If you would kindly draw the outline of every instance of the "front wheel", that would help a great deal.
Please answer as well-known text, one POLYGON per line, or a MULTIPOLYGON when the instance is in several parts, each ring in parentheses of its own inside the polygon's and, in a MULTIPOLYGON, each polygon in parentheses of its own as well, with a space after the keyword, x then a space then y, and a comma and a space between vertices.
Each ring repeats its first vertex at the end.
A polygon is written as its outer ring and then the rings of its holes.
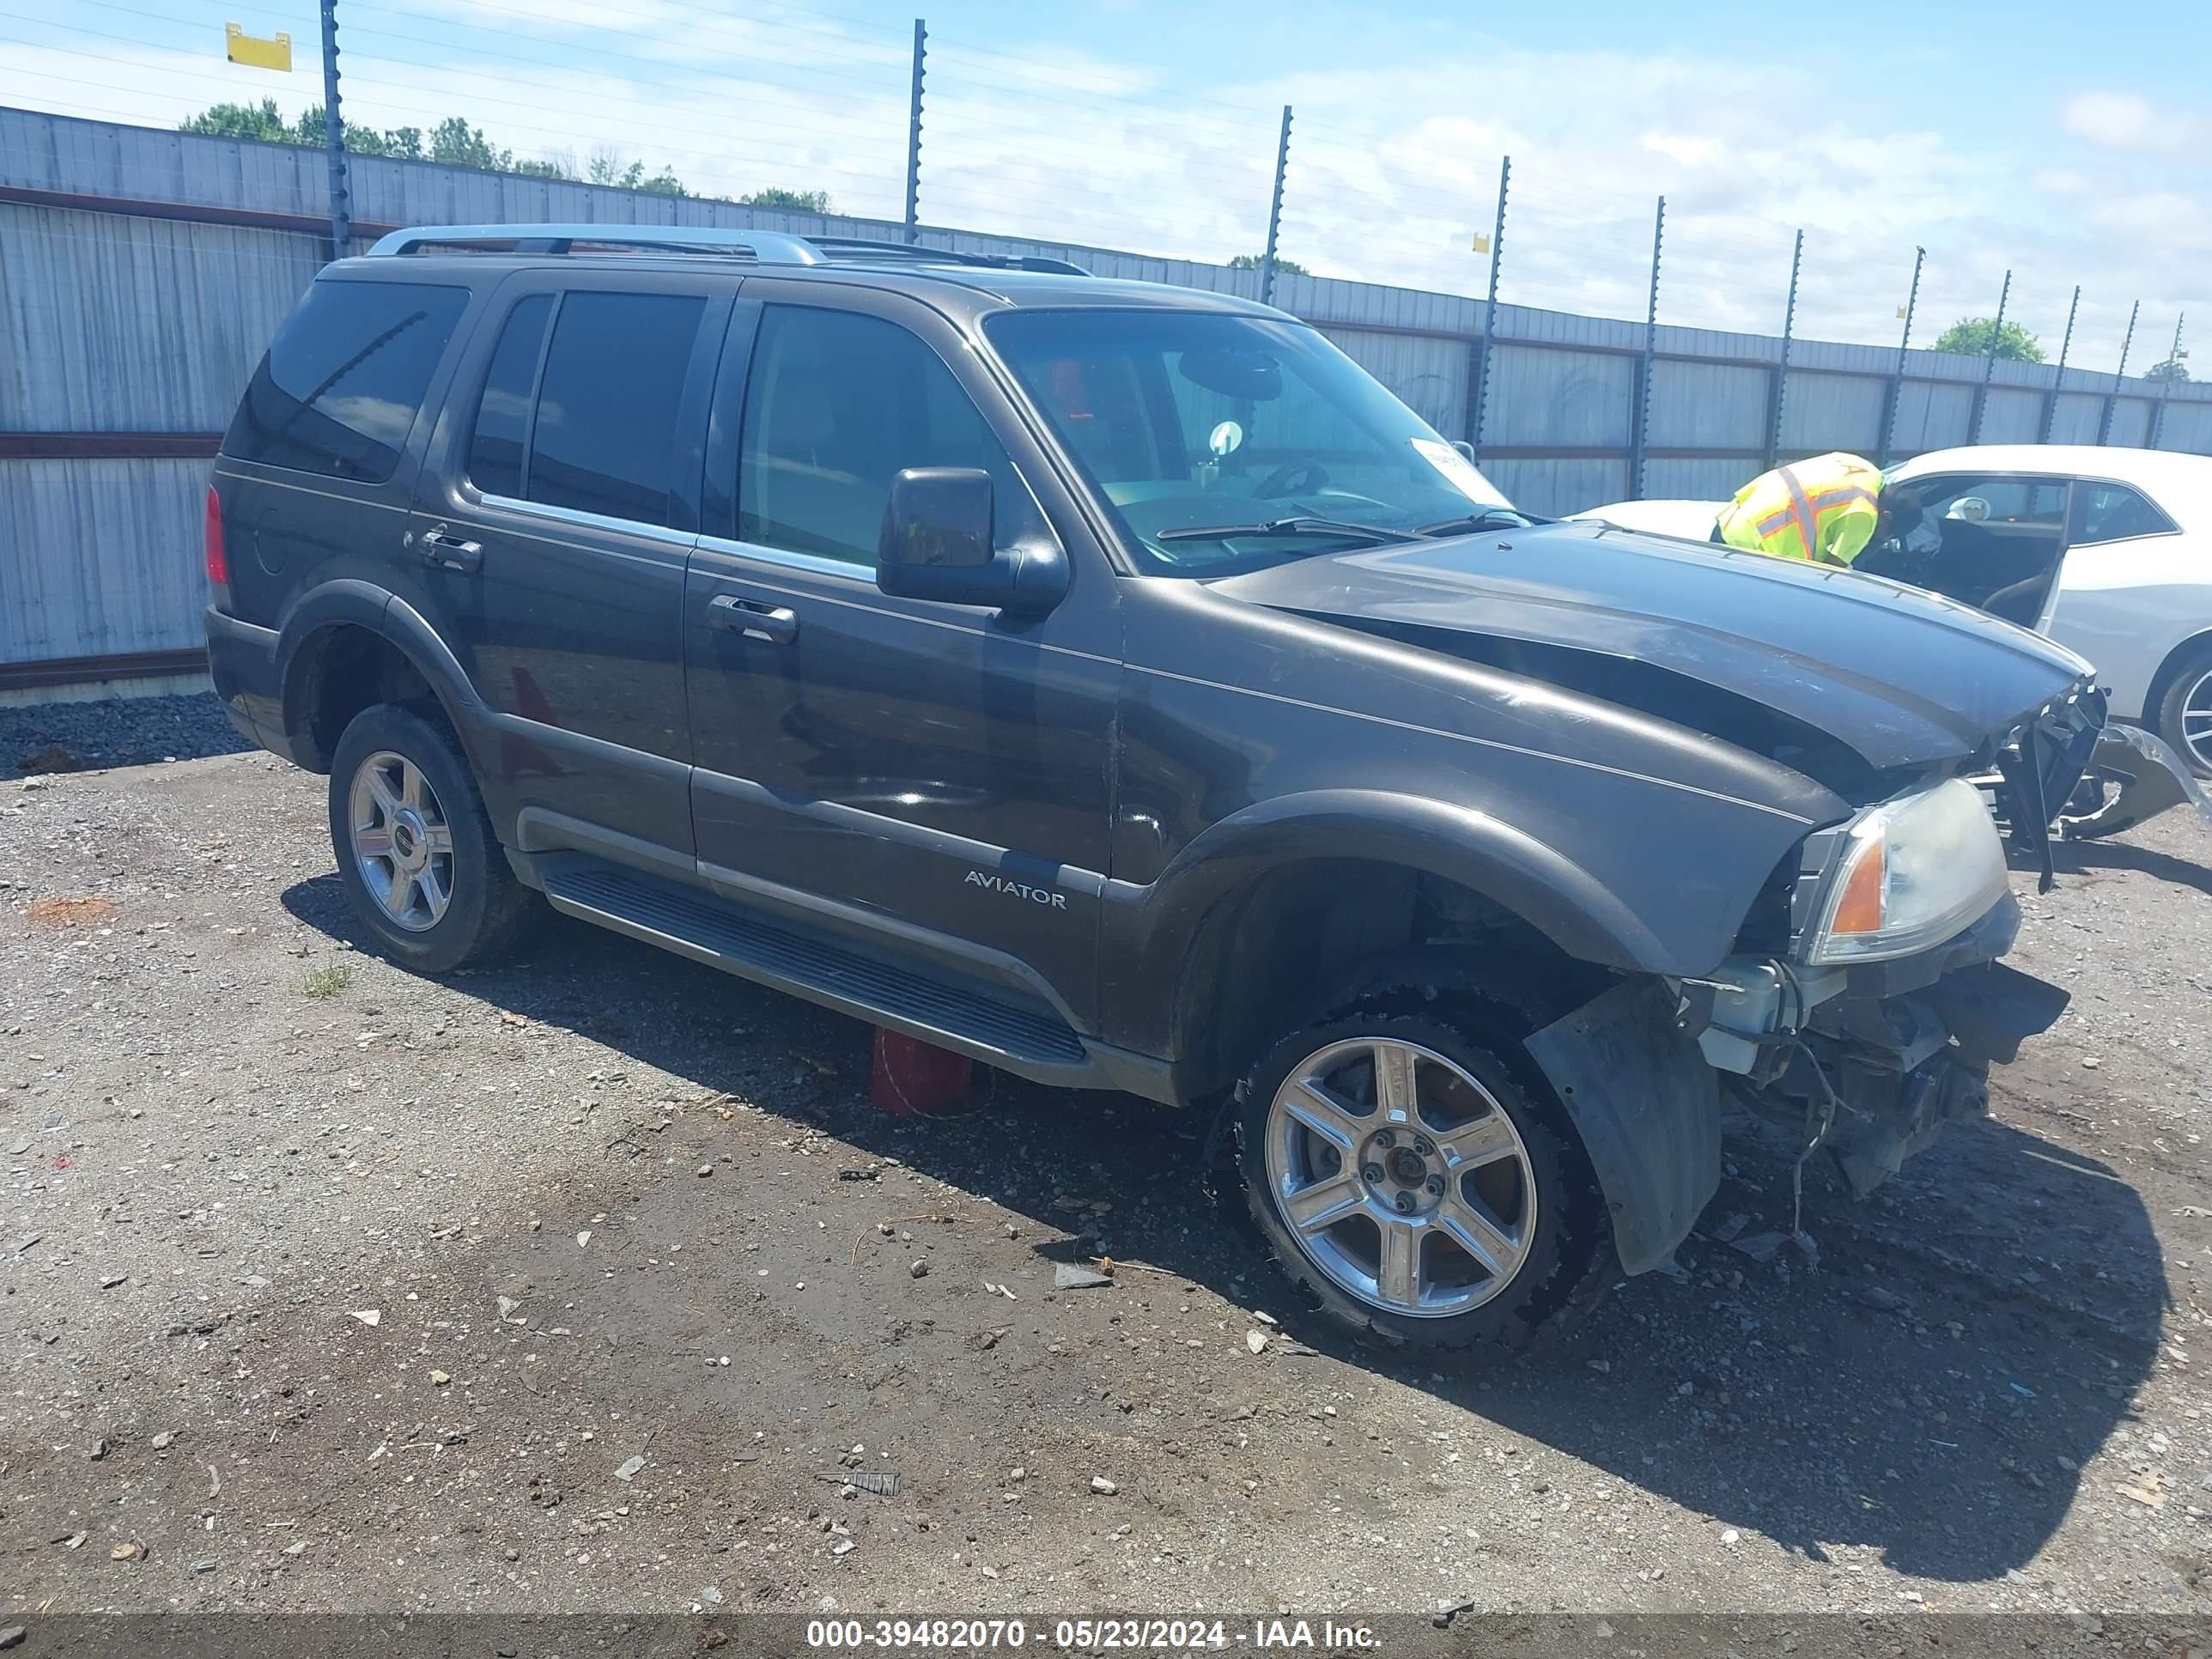
POLYGON ((1354 1012, 1285 1036, 1256 1066, 1240 1090, 1237 1139, 1251 1213, 1284 1269, 1337 1322, 1414 1346, 1522 1347, 1562 1328, 1601 1291, 1611 1241, 1595 1177, 1571 1127, 1510 1030, 1476 1004, 1439 1012, 1354 1012))
POLYGON ((444 723, 407 708, 381 703, 365 709, 349 724, 335 748, 329 785, 329 820, 338 872, 356 908, 386 955, 417 972, 439 973, 498 956, 518 943, 539 911, 535 896, 515 878, 492 829, 466 758, 444 723))
POLYGON ((2157 731, 2199 777, 2212 777, 2212 645, 2197 649, 2185 662, 2169 686, 2155 714, 2157 731))

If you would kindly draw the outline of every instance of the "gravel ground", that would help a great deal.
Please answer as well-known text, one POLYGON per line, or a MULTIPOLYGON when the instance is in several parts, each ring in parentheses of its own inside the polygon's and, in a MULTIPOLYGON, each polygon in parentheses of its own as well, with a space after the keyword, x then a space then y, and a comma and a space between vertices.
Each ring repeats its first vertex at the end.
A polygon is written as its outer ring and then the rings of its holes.
POLYGON ((122 699, 103 699, 0 708, 0 781, 22 776, 150 763, 240 752, 249 746, 230 724, 214 693, 122 699))
POLYGON ((359 951, 324 836, 321 783, 258 753, 0 785, 0 1620, 66 1610, 1256 1610, 1428 1612, 1441 1601, 1516 1610, 2212 1610, 2212 1191, 2203 1136, 2212 1126, 2212 833, 2172 813, 2117 843, 2065 850, 2055 892, 2016 876, 2030 918, 2017 962, 2073 989, 2069 1014, 1997 1079, 1992 1120, 1957 1131, 1867 1204, 1808 1183, 1818 1270, 1790 1249, 1760 1261, 1722 1241, 1789 1224, 1787 1161, 1756 1138, 1736 1144, 1725 1186, 1673 1275, 1626 1282, 1559 1352, 1484 1370, 1438 1366, 1342 1341, 1281 1297, 1249 1238, 1197 1188, 1192 1124, 1138 1102, 1000 1083, 970 1116, 903 1124, 868 1108, 865 1028, 578 924, 557 924, 526 963, 429 981, 359 951), (1108 1255, 1121 1264, 1109 1288, 1055 1292, 1054 1264, 1108 1255), (850 1489, 860 1473, 897 1473, 896 1496, 850 1489))

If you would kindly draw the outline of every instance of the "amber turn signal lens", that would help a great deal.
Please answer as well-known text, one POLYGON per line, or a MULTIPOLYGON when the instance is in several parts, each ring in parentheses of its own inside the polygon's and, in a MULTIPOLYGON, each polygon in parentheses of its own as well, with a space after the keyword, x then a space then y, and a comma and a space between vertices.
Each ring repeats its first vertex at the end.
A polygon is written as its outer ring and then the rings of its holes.
POLYGON ((1881 932, 1884 920, 1883 891, 1886 871, 1886 846, 1878 838, 1864 847, 1847 875, 1844 888, 1837 902, 1830 931, 1836 935, 1870 935, 1881 932))

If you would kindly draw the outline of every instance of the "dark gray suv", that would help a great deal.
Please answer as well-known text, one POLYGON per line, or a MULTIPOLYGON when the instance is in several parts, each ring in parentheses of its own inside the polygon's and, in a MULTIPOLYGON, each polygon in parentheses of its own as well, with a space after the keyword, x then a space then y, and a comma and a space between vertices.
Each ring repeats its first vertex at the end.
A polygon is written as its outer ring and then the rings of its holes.
POLYGON ((207 507, 211 665, 240 729, 277 754, 325 774, 337 865, 368 927, 396 961, 437 973, 512 945, 543 904, 1036 1079, 1218 1112, 1261 1227, 1287 1270, 1332 1316, 1411 1343, 1520 1345, 1593 1296, 1610 1271, 1663 1265, 1717 1187, 1723 1095, 1828 1149, 1862 1191, 1985 1097, 1986 1069, 2056 1017, 2065 997, 1999 964, 2019 922, 1997 831, 1967 773, 2000 767, 2024 801, 2069 787, 2103 717, 2086 665, 2043 638, 1875 579, 1517 514, 1468 461, 1310 327, 1231 298, 914 249, 718 231, 495 225, 404 232, 322 273, 270 349, 223 444, 207 507))

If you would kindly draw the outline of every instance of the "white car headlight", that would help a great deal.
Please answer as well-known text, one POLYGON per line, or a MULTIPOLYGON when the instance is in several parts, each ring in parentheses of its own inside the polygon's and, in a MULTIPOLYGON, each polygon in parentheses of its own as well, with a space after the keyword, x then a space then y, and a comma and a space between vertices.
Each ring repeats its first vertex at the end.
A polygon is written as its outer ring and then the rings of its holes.
POLYGON ((1816 926, 1806 939, 1805 961, 1820 966, 1880 960, 1908 955, 1942 944, 1982 915, 2008 888, 2006 862, 1999 836, 1978 789, 1955 778, 1936 787, 1868 808, 1850 824, 1821 896, 1816 926))

